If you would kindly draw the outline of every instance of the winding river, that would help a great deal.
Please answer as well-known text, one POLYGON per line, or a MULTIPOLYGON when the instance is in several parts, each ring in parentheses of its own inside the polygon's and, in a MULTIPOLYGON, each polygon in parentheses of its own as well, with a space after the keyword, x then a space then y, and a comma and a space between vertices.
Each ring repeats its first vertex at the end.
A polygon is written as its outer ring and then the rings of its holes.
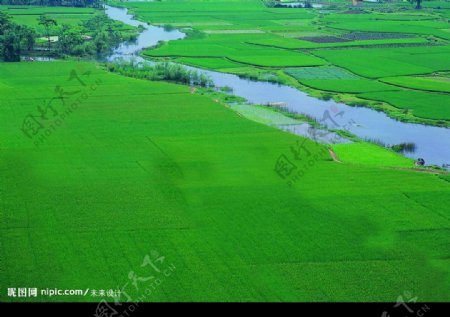
MULTIPOLYGON (((290 111, 308 115, 319 120, 326 118, 323 122, 330 128, 345 129, 361 138, 380 141, 385 144, 392 145, 402 143, 412 143, 416 145, 414 152, 403 154, 416 160, 420 157, 425 159, 426 164, 433 164, 442 166, 450 163, 450 129, 419 124, 407 123, 394 120, 383 113, 367 108, 350 106, 332 101, 325 101, 309 96, 305 93, 289 86, 275 84, 267 82, 255 81, 240 78, 235 75, 188 67, 209 76, 214 82, 216 86, 222 87, 227 86, 233 89, 233 94, 246 98, 250 102, 256 104, 283 103, 290 111)), ((111 61, 122 59, 129 60, 133 59, 139 62, 147 61, 138 55, 142 49, 154 46, 161 41, 177 40, 184 38, 185 34, 177 30, 169 30, 138 21, 132 16, 127 13, 127 9, 106 6, 106 14, 112 19, 134 26, 140 26, 144 28, 134 43, 124 43, 117 47, 107 59, 111 61)), ((295 133, 296 126, 290 130, 295 133)))

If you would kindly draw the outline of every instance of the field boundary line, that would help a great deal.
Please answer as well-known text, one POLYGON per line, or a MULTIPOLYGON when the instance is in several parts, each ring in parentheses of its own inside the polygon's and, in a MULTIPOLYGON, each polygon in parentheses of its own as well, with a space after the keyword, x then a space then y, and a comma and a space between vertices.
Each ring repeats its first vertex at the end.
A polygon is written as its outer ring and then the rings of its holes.
POLYGON ((450 173, 443 171, 433 170, 421 168, 416 168, 410 167, 412 168, 402 167, 390 167, 386 166, 382 168, 398 170, 413 171, 418 172, 431 174, 438 175, 446 175, 450 173))
POLYGON ((146 137, 152 145, 158 149, 162 154, 168 158, 170 158, 170 156, 158 145, 149 137, 147 135, 146 137))
MULTIPOLYGON (((386 84, 391 85, 396 87, 401 88, 407 91, 427 92, 430 93, 438 93, 446 95, 450 95, 450 92, 441 91, 426 89, 420 89, 403 86, 399 84, 390 83, 386 81, 383 81, 383 78, 387 78, 404 77, 420 77, 422 76, 410 75, 406 75, 404 76, 382 77, 378 78, 377 81, 386 84)), ((429 73, 428 75, 432 75, 434 73, 429 73)), ((428 74, 421 74, 423 75, 427 75, 428 74)))

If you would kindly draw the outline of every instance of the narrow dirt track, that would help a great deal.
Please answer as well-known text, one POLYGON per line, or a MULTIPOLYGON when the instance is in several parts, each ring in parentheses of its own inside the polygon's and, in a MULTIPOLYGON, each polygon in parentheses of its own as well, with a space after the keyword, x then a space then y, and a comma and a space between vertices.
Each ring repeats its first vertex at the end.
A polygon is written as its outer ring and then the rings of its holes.
POLYGON ((338 163, 342 163, 337 157, 336 153, 330 148, 328 150, 330 155, 333 160, 334 161, 338 163))
POLYGON ((435 170, 428 169, 422 168, 411 168, 393 167, 386 167, 386 168, 398 170, 414 171, 419 172, 433 174, 437 175, 441 175, 448 174, 448 172, 435 170))

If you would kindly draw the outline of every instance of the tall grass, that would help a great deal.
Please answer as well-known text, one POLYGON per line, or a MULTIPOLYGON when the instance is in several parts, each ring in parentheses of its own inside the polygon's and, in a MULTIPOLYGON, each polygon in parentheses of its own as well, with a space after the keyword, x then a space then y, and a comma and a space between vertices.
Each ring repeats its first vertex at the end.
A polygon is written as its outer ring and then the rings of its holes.
POLYGON ((125 76, 156 81, 168 81, 196 86, 207 87, 213 87, 214 83, 209 77, 194 70, 189 70, 180 65, 166 62, 150 64, 137 63, 133 61, 125 62, 127 61, 122 61, 118 62, 110 63, 105 64, 108 71, 118 73, 125 76))
POLYGON ((415 152, 416 148, 416 147, 415 143, 409 142, 411 143, 402 143, 394 145, 391 146, 391 149, 397 152, 406 153, 411 153, 415 152))

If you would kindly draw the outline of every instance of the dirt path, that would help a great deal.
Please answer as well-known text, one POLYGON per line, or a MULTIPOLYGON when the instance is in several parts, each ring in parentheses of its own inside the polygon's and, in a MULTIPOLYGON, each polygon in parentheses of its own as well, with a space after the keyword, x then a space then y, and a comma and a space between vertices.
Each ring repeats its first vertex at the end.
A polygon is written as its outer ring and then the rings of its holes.
POLYGON ((337 157, 336 153, 330 148, 328 150, 330 155, 333 160, 334 161, 338 163, 342 163, 337 157))
POLYGON ((386 168, 398 170, 416 171, 417 172, 428 173, 438 175, 443 175, 448 173, 448 172, 436 170, 423 168, 411 168, 393 167, 386 167, 386 168))

